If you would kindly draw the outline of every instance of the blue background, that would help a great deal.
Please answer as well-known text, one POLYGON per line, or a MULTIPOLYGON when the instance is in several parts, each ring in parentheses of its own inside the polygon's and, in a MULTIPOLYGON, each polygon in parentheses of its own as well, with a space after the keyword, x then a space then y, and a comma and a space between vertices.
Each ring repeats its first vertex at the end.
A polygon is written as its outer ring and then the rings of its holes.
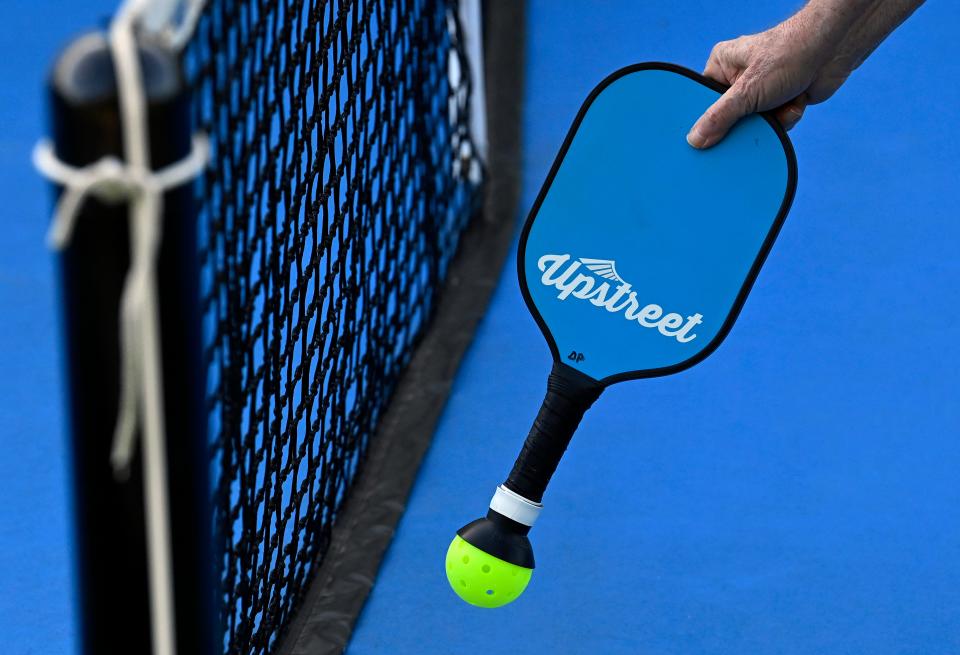
MULTIPOLYGON (((544 515, 532 534, 539 563, 530 587, 517 603, 492 613, 468 607, 450 593, 442 571, 443 553, 456 528, 482 513, 494 488, 506 475, 542 397, 550 355, 519 294, 512 260, 460 375, 401 525, 349 651, 351 655, 508 652, 517 655, 563 654, 942 655, 960 653, 960 384, 960 287, 957 108, 960 104, 960 62, 955 55, 960 4, 932 1, 887 41, 828 104, 812 107, 792 135, 802 173, 794 208, 734 331, 716 354, 686 374, 613 386, 589 412, 547 494, 544 515)), ((70 654, 74 645, 67 485, 52 262, 42 245, 50 208, 45 185, 28 165, 29 151, 43 127, 41 78, 59 43, 112 8, 114 2, 7 2, 0 28, 0 172, 7 232, 0 242, 0 415, 6 452, 0 463, 0 632, 6 653, 70 654)), ((596 83, 611 71, 636 61, 667 60, 699 69, 714 42, 768 27, 794 10, 799 2, 534 1, 530 8, 526 67, 523 215, 529 209, 579 105, 596 83)))
MULTIPOLYGON (((707 348, 725 322, 788 193, 787 155, 777 133, 760 115, 742 121, 718 146, 702 152, 689 147, 684 137, 692 124, 720 94, 680 73, 644 69, 614 80, 589 106, 532 225, 526 242, 525 267, 528 290, 557 344, 562 361, 599 380, 612 375, 677 366, 707 348), (703 322, 688 333, 695 337, 685 343, 626 318, 624 311, 614 313, 571 295, 559 299, 557 286, 544 284, 538 262, 544 254, 572 256, 550 278, 559 279, 579 257, 614 260, 618 274, 633 286, 638 310, 649 304, 660 306, 664 315, 678 312, 683 319, 700 313, 703 322), (583 359, 568 360, 570 352, 577 352, 583 359)), ((581 265, 564 283, 573 285, 578 272, 592 280, 594 290, 602 281, 581 265)), ((618 283, 610 281, 608 299, 618 283)))

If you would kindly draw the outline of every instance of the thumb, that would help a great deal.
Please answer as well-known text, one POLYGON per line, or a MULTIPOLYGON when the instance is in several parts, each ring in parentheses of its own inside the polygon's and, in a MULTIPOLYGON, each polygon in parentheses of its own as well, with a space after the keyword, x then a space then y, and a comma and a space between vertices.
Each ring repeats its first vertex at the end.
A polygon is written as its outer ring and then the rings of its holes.
POLYGON ((719 142, 740 118, 751 112, 750 104, 746 96, 742 76, 711 106, 704 113, 693 126, 687 136, 687 140, 690 145, 699 149, 707 148, 719 142))

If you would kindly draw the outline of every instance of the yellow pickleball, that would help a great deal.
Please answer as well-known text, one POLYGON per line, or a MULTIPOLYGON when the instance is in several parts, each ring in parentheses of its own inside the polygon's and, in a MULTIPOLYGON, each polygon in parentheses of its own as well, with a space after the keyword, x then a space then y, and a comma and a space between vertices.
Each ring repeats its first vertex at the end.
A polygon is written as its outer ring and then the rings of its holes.
POLYGON ((534 570, 504 561, 483 551, 464 540, 458 534, 451 543, 447 552, 445 565, 447 578, 453 590, 465 601, 478 607, 493 608, 505 605, 516 599, 526 588, 534 570))

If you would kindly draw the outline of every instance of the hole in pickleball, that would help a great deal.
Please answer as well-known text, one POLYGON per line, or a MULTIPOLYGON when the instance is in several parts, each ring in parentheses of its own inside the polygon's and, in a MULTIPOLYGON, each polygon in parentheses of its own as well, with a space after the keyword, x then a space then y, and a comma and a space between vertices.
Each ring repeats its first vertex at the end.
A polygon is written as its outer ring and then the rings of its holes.
POLYGON ((461 586, 466 587, 467 585, 466 581, 462 579, 460 581, 461 586))
POLYGON ((466 555, 464 557, 463 555, 462 561, 464 564, 468 564, 470 560, 470 557, 466 555))
POLYGON ((485 591, 487 595, 493 595, 495 590, 489 589, 485 591))
POLYGON ((485 564, 485 565, 482 566, 482 570, 484 573, 488 573, 491 571, 491 567, 490 566, 485 564))

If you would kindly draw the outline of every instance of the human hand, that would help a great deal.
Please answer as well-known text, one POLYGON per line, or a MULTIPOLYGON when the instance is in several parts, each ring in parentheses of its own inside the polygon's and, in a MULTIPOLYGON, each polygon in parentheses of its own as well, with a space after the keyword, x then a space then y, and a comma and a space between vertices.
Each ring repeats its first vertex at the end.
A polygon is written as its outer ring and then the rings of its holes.
POLYGON ((709 56, 704 75, 731 87, 697 121, 686 137, 691 146, 707 148, 719 142, 739 119, 753 112, 770 110, 786 129, 792 128, 801 118, 807 105, 822 102, 830 97, 875 48, 922 4, 924 0, 810 0, 798 13, 770 30, 717 44, 709 56))
POLYGON ((730 87, 696 122, 687 137, 689 144, 698 148, 707 148, 719 142, 736 122, 745 115, 759 111, 774 110, 774 115, 786 129, 792 128, 801 118, 807 105, 822 102, 828 98, 841 86, 855 66, 847 57, 836 53, 836 45, 818 35, 816 25, 798 15, 765 32, 718 43, 712 50, 703 74, 730 87))

